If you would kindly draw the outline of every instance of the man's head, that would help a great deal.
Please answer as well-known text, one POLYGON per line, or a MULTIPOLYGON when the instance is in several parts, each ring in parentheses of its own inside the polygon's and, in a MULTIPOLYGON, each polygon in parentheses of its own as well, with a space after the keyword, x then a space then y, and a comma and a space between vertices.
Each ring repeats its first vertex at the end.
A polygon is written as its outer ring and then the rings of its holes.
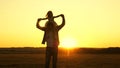
POLYGON ((49 21, 53 20, 53 15, 52 11, 48 11, 46 15, 46 17, 47 17, 49 21))

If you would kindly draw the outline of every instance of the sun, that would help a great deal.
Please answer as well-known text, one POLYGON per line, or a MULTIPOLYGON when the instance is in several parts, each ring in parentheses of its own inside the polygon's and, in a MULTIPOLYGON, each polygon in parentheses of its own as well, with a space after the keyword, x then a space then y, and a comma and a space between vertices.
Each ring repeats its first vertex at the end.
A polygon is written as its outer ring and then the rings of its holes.
POLYGON ((77 41, 73 38, 69 38, 71 37, 67 38, 64 38, 61 42, 61 47, 66 48, 75 48, 77 44, 77 41))

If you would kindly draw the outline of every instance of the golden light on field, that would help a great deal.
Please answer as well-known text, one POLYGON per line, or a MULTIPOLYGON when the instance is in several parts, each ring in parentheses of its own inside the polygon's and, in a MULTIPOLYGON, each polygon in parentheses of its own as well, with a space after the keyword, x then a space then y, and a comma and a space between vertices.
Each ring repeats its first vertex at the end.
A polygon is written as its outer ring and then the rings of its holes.
POLYGON ((74 38, 68 37, 69 38, 64 38, 61 42, 61 47, 71 49, 77 46, 77 42, 74 38))

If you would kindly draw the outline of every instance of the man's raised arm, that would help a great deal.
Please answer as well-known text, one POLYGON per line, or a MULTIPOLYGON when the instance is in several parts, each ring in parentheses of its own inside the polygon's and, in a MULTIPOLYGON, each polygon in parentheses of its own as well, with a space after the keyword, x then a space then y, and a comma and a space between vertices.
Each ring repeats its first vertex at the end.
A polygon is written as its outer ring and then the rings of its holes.
POLYGON ((63 24, 59 25, 59 29, 61 29, 65 24, 65 18, 63 14, 59 15, 62 17, 62 23, 63 24))
POLYGON ((46 20, 48 18, 40 18, 37 20, 36 27, 39 29, 45 31, 45 27, 41 27, 39 24, 40 21, 42 20, 46 20))

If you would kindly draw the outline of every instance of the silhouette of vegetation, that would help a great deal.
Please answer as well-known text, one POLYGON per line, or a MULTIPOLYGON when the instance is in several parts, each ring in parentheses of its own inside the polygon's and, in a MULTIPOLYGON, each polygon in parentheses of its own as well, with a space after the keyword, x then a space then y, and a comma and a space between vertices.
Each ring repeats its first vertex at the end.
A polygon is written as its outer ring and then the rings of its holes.
MULTIPOLYGON (((84 54, 82 53, 89 54, 120 54, 120 48, 118 47, 111 47, 107 48, 74 48, 73 51, 70 52, 81 54, 81 53, 84 54)), ((0 54, 44 54, 46 49, 43 47, 39 48, 25 47, 23 48, 0 48, 0 54)), ((66 50, 63 48, 59 48, 59 53, 66 53, 66 50)))
POLYGON ((75 51, 79 53, 83 53, 96 54, 120 54, 120 48, 118 47, 111 47, 107 48, 80 48, 75 51))

